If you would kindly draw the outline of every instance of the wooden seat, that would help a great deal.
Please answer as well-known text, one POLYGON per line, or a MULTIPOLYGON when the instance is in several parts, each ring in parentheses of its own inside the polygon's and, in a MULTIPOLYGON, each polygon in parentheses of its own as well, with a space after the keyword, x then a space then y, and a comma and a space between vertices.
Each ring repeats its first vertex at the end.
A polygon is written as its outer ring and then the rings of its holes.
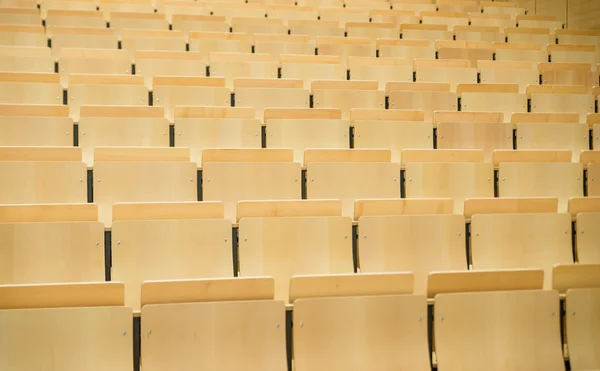
POLYGON ((132 71, 132 59, 127 51, 115 49, 90 49, 66 48, 60 51, 59 68, 59 72, 61 83, 66 89, 70 74, 92 74, 115 75, 131 75, 132 71))
POLYGON ((267 7, 267 17, 277 19, 283 19, 285 24, 289 25, 289 20, 305 20, 316 21, 318 18, 318 10, 310 6, 301 6, 279 5, 271 5, 267 7))
POLYGON ((220 369, 237 369, 246 367, 268 371, 286 371, 286 359, 285 308, 284 301, 273 301, 274 283, 272 278, 257 277, 240 279, 152 281, 143 283, 142 288, 141 334, 141 362, 148 371, 161 371, 166 363, 184 371, 209 368, 220 369), (198 343, 207 345, 198 347, 198 343), (232 357, 231 352, 237 356, 232 357))
POLYGON ((537 69, 533 67, 533 63, 528 61, 487 61, 481 60, 476 63, 480 77, 481 84, 518 84, 518 93, 525 93, 527 85, 535 85, 539 84, 539 73, 537 69))
POLYGON ((414 292, 419 295, 425 295, 427 287, 427 277, 430 272, 442 270, 467 270, 467 259, 465 250, 464 219, 461 215, 452 215, 452 206, 420 215, 430 200, 393 200, 396 204, 403 202, 415 202, 409 212, 398 212, 397 206, 393 208, 394 214, 384 210, 380 215, 376 212, 360 217, 358 221, 358 243, 359 265, 360 273, 403 271, 410 271, 415 275, 414 292), (433 227, 439 233, 427 233, 433 227))
POLYGON ((68 109, 66 106, 50 105, 27 105, 18 104, 14 105, 0 105, 0 132, 2 132, 2 136, 0 136, 0 146, 55 146, 59 147, 63 146, 68 147, 73 146, 73 122, 68 116, 68 109))
POLYGON ((115 12, 110 12, 110 27, 120 31, 124 29, 151 30, 169 30, 169 23, 165 18, 165 14, 151 13, 137 13, 115 12))
POLYGON ((153 106, 163 106, 165 110, 165 116, 170 122, 174 122, 174 113, 177 106, 193 106, 191 105, 229 107, 231 103, 231 97, 230 90, 225 85, 225 79, 221 78, 193 77, 155 77, 153 80, 153 106))
POLYGON ((153 3, 149 0, 129 0, 125 2, 118 0, 99 0, 99 10, 108 13, 116 12, 139 13, 154 13, 155 9, 153 3))
POLYGON ((120 371, 130 370, 133 366, 133 336, 132 332, 133 320, 131 308, 124 307, 124 288, 122 283, 103 283, 76 283, 53 285, 12 285, 0 287, 0 296, 2 300, 0 307, 0 323, 3 329, 0 340, 7 344, 0 349, 0 366, 4 369, 22 370, 27 369, 39 369, 50 364, 59 369, 66 371, 82 370, 92 363, 96 367, 120 371), (48 352, 48 339, 52 339, 53 352, 48 352))
POLYGON ((266 125, 266 148, 291 148, 294 152, 294 162, 303 163, 304 151, 308 148, 349 148, 349 135, 350 124, 348 120, 342 120, 342 113, 340 109, 275 109, 267 108, 265 112, 264 120, 266 125))
POLYGON ((408 40, 402 39, 398 40, 394 39, 382 39, 375 41, 380 58, 400 58, 408 60, 413 60, 417 58, 431 59, 435 58, 435 48, 432 42, 428 40, 408 40))
POLYGON ((351 108, 385 108, 385 92, 378 90, 378 81, 348 81, 325 80, 321 81, 313 81, 311 85, 314 108, 333 108, 342 110, 342 119, 348 119, 351 108))
POLYGON ((387 10, 392 9, 388 1, 380 1, 358 0, 344 0, 344 5, 346 9, 363 9, 370 10, 374 9, 383 10, 387 10))
POLYGON ((413 370, 430 370, 427 335, 426 314, 426 298, 422 295, 412 295, 412 275, 408 273, 347 275, 295 277, 291 282, 291 290, 295 297, 294 306, 294 320, 301 325, 295 327, 293 336, 294 356, 296 370, 354 370, 367 368, 386 360, 382 368, 407 368, 413 370), (372 334, 372 338, 363 337, 357 342, 349 333, 372 334))
MULTIPOLYGON (((172 14, 172 29, 188 33, 195 32, 229 32, 230 26, 226 21, 225 16, 213 16, 206 14, 199 15, 187 13, 183 14, 172 14)), ((207 9, 203 7, 202 9, 207 9)))
POLYGON ((264 201, 240 203, 238 211, 240 244, 239 263, 241 277, 270 276, 275 279, 275 299, 288 302, 289 295, 290 279, 296 275, 353 273, 352 242, 350 238, 352 231, 352 219, 341 215, 341 201, 315 201, 299 200, 297 201, 264 201), (292 240, 289 236, 296 236, 292 240))
POLYGON ((401 163, 401 154, 404 149, 413 148, 433 149, 433 127, 431 122, 424 122, 424 112, 420 111, 371 109, 352 109, 350 116, 351 121, 354 126, 354 148, 361 149, 370 149, 389 148, 392 155, 391 162, 401 163))
POLYGON ((288 30, 282 19, 260 18, 255 18, 250 17, 246 18, 231 18, 231 26, 232 32, 245 33, 249 35, 260 34, 287 34, 288 30))
POLYGON ((115 31, 111 29, 93 28, 69 27, 48 27, 46 31, 47 35, 51 40, 52 50, 53 55, 60 59, 62 48, 82 48, 105 49, 118 49, 118 37, 115 31))
POLYGON ((34 9, 7 8, 6 8, 0 8, 0 23, 5 25, 9 24, 18 25, 40 25, 42 21, 38 10, 34 9))
POLYGON ((345 26, 347 37, 364 37, 372 39, 374 41, 377 39, 396 39, 399 35, 399 27, 391 23, 362 22, 347 22, 345 26))
POLYGON ((189 49, 193 52, 198 52, 207 59, 211 52, 247 53, 251 53, 252 47, 248 34, 219 32, 190 32, 189 49))
POLYGON ((569 200, 568 211, 575 220, 576 230, 576 261, 586 264, 600 264, 600 249, 596 241, 598 241, 598 231, 595 227, 600 217, 600 197, 586 197, 584 198, 573 198, 569 200))
POLYGON ((575 112, 579 113, 579 122, 582 123, 586 122, 587 114, 595 112, 595 103, 594 96, 588 93, 588 88, 581 86, 540 85, 538 86, 528 86, 527 91, 531 101, 531 112, 575 112))
POLYGON ((354 220, 357 221, 361 218, 367 216, 389 216, 412 215, 428 215, 449 214, 453 214, 453 200, 448 198, 442 199, 433 198, 425 199, 416 199, 397 198, 393 199, 356 199, 354 205, 354 220))
MULTIPOLYGON (((439 294, 435 296, 434 321, 435 330, 434 338, 438 367, 450 370, 478 370, 484 367, 493 370, 500 370, 504 367, 509 367, 514 370, 564 370, 561 342, 559 299, 557 292, 541 290, 520 290, 518 291, 501 291, 439 294)), ((498 2, 492 4, 504 4, 498 2)))
POLYGON ((54 71, 55 58, 51 56, 50 49, 38 47, 22 47, 0 46, 0 70, 7 72, 49 73, 53 73, 54 71))
POLYGON ((490 42, 482 41, 447 40, 446 40, 436 41, 436 47, 438 59, 449 60, 465 60, 469 61, 469 67, 477 67, 478 61, 489 61, 493 60, 494 51, 490 42))
MULTIPOLYGON (((516 27, 516 23, 515 19, 508 14, 498 14, 480 13, 471 12, 469 15, 469 19, 471 23, 471 26, 478 27, 498 27, 503 30, 506 27, 516 27)), ((502 42, 502 40, 499 41, 502 42)))
POLYGON ((456 88, 461 98, 461 110, 469 112, 503 112, 504 116, 504 122, 509 123, 512 115, 516 113, 524 113, 528 111, 527 94, 518 93, 520 87, 515 84, 461 84, 456 88))
POLYGON ((465 199, 471 198, 494 197, 494 182, 493 167, 491 163, 484 163, 484 150, 443 150, 404 150, 402 154, 402 164, 405 169, 405 180, 406 198, 452 198, 455 202, 454 211, 457 215, 463 213, 465 199))
POLYGON ((0 72, 0 103, 9 104, 33 104, 56 105, 62 105, 63 101, 62 97, 63 93, 63 89, 59 82, 59 75, 51 73, 22 73, 0 72))
POLYGON ((600 156, 598 155, 599 151, 595 150, 593 151, 586 151, 582 152, 580 160, 581 164, 585 167, 587 167, 587 196, 600 196, 600 156))
MULTIPOLYGON (((592 70, 595 72, 599 59, 595 45, 549 45, 548 50, 552 62, 577 63, 584 63, 591 64, 592 70)), ((597 81, 595 81, 593 85, 597 85, 597 81)))
POLYGON ((496 26, 487 26, 489 25, 481 26, 464 26, 458 25, 453 28, 457 40, 460 40, 476 42, 478 41, 493 42, 503 42, 505 38, 504 34, 500 32, 500 27, 496 26))
POLYGON ((156 30, 132 30, 126 29, 122 31, 122 48, 130 52, 133 58, 136 51, 186 51, 187 37, 185 33, 180 31, 156 30))
POLYGON ((45 34, 44 26, 39 25, 0 25, 0 45, 7 46, 20 46, 43 47, 47 47, 48 43, 48 40, 45 34))
POLYGON ((548 28, 551 34, 554 34, 556 29, 562 29, 563 27, 562 22, 558 21, 555 16, 541 15, 528 15, 517 15, 516 20, 518 24, 518 27, 529 28, 548 28))
POLYGON ((367 57, 376 57, 376 49, 374 43, 371 39, 362 37, 356 37, 352 38, 346 37, 329 37, 321 36, 316 39, 318 55, 336 55, 341 57, 341 63, 346 69, 348 65, 347 61, 350 56, 367 57))
POLYGON ((303 88, 303 80, 263 79, 234 79, 235 107, 250 107, 254 109, 255 113, 255 118, 263 122, 265 109, 270 108, 294 108, 301 109, 310 107, 310 94, 309 90, 303 88))
POLYGON ((286 35, 256 34, 252 37, 255 53, 265 53, 270 54, 278 58, 283 54, 304 55, 315 55, 315 51, 316 47, 314 42, 310 42, 307 35, 286 35))
POLYGON ((437 124, 437 149, 475 149, 484 151, 484 158, 485 162, 491 162, 493 151, 497 149, 513 149, 513 127, 511 123, 499 122, 488 122, 484 123, 478 122, 441 122, 437 124))
POLYGON ((306 178, 307 182, 307 199, 342 199, 342 216, 352 216, 354 200, 361 198, 398 198, 400 194, 399 164, 391 162, 391 150, 385 150, 347 149, 305 150, 304 161, 307 168, 306 178))
MULTIPOLYGON (((211 11, 210 7, 203 3, 185 2, 187 1, 179 2, 170 2, 168 1, 164 3, 157 3, 157 13, 164 13, 166 19, 173 27, 176 30, 189 31, 178 28, 175 28, 175 23, 179 26, 186 25, 193 25, 197 21, 206 21, 210 24, 210 15, 211 11)), ((225 23, 225 17, 216 16, 213 22, 221 22, 225 23)), ((223 32, 223 28, 219 30, 204 30, 207 31, 218 31, 223 32)))
POLYGON ((237 78, 277 79, 278 75, 278 66, 275 58, 269 54, 227 53, 209 53, 209 61, 211 77, 224 77, 226 87, 231 89, 234 87, 233 80, 237 78))
POLYGON ((104 248, 104 226, 97 221, 97 206, 92 204, 73 204, 33 205, 24 205, 0 206, 0 240, 0 284, 25 284, 83 282, 100 282, 105 280, 104 248))
POLYGON ((538 66, 539 73, 541 77, 542 84, 557 85, 579 85, 591 88, 597 81, 596 73, 592 71, 591 65, 587 63, 571 63, 553 62, 551 63, 539 63, 538 66))
POLYGON ((579 123, 579 115, 576 113, 515 113, 511 118, 511 120, 515 129, 517 124, 522 123, 579 123))
POLYGON ((26 204, 49 203, 87 203, 87 173, 85 165, 81 160, 81 152, 80 148, 58 147, 1 147, 0 152, 0 172, 11 175, 0 178, 0 204, 26 204))
POLYGON ((548 53, 544 45, 532 43, 508 43, 496 42, 492 44, 495 51, 496 60, 503 61, 528 61, 533 63, 546 62, 548 61, 548 53))
POLYGON ((391 1, 393 10, 412 11, 418 14, 423 11, 435 11, 437 7, 428 0, 405 0, 395 1, 391 1))
POLYGON ((175 111, 175 147, 189 147, 191 155, 191 161, 198 165, 202 164, 202 151, 206 148, 229 148, 233 149, 252 148, 261 148, 261 122, 254 118, 254 110, 249 108, 217 107, 176 106, 175 111))
POLYGON ((379 81, 379 90, 385 90, 386 84, 392 81, 399 82, 403 81, 408 82, 413 82, 413 74, 412 61, 408 60, 392 58, 351 57, 349 57, 350 80, 369 81, 379 81))
POLYGON ((371 9, 370 14, 372 22, 384 22, 391 23, 397 26, 408 23, 413 24, 419 23, 419 20, 414 11, 390 10, 375 9, 371 9))
POLYGON ((438 10, 441 12, 454 12, 463 13, 476 12, 481 13, 481 8, 477 1, 465 0, 448 0, 444 1, 440 0, 438 3, 438 10))
POLYGON ((105 148, 95 148, 93 177, 94 185, 94 202, 98 204, 99 214, 99 220, 109 227, 112 222, 112 212, 113 204, 120 202, 164 202, 197 201, 197 166, 189 160, 189 150, 184 148, 135 148, 119 147, 105 148))
POLYGON ((578 163, 571 163, 571 151, 529 150, 507 151, 499 150, 494 153, 493 162, 499 169, 499 197, 557 197, 559 201, 559 212, 566 211, 568 199, 572 197, 583 197, 583 166, 578 163))
POLYGON ((420 83, 446 83, 450 84, 451 91, 455 91, 458 84, 473 83, 477 83, 477 72, 476 68, 469 67, 471 63, 467 60, 424 60, 418 59, 414 61, 414 68, 416 72, 416 81, 420 83))
POLYGON ((600 361, 597 356, 600 345, 599 331, 600 295, 600 277, 598 273, 600 269, 600 265, 583 264, 565 265, 556 266, 553 271, 554 287, 562 292, 566 290, 565 303, 566 340, 568 348, 571 366, 573 370, 589 370, 600 367, 600 361))
POLYGON ((536 28, 510 27, 506 27, 504 30, 508 43, 529 43, 545 45, 550 44, 555 44, 555 37, 552 33, 548 28, 536 28))
POLYGON ((213 3, 209 5, 213 14, 214 15, 221 16, 225 16, 229 24, 233 17, 245 17, 264 18, 266 14, 266 6, 262 4, 218 3, 213 3))
POLYGON ((386 91, 389 97, 389 109, 422 110, 424 113, 424 122, 430 122, 433 117, 433 112, 438 110, 457 111, 457 97, 456 93, 450 91, 450 84, 436 83, 398 83, 392 82, 387 84, 386 91))
POLYGON ((469 26, 469 19, 467 14, 459 12, 437 11, 421 11, 420 14, 422 24, 439 25, 446 25, 450 29, 456 26, 469 26))
POLYGON ((482 8, 482 12, 485 14, 505 14, 509 15, 514 18, 519 15, 523 15, 526 13, 526 9, 522 7, 519 7, 519 4, 515 2, 500 2, 482 1, 480 4, 482 8))
MULTIPOLYGON (((496 197, 490 198, 469 199, 465 200, 465 210, 464 215, 468 221, 473 215, 490 213, 495 214, 513 214, 550 213, 555 214, 558 210, 559 199, 552 197, 534 197, 530 198, 524 197, 503 197, 501 198, 496 197)), ((541 282, 539 288, 543 288, 541 282)))
POLYGON ((438 124, 449 123, 504 123, 504 116, 502 112, 467 112, 463 111, 459 112, 455 111, 445 111, 442 110, 433 112, 433 124, 435 128, 438 124))
POLYGON ((233 277, 231 239, 231 222, 224 219, 223 204, 216 202, 186 202, 184 203, 118 203, 113 206, 112 240, 113 244, 111 279, 124 283, 126 288, 125 304, 136 312, 141 308, 140 297, 142 281, 170 279, 187 279, 233 277))
POLYGON ((97 2, 93 1, 89 1, 56 0, 43 0, 39 2, 40 8, 40 13, 42 16, 46 15, 49 11, 54 10, 81 11, 96 11, 98 6, 97 2))
POLYGON ((581 151, 589 149, 589 130, 587 124, 571 123, 519 123, 517 126, 517 139, 516 144, 518 149, 529 150, 541 149, 554 150, 567 150, 572 151, 572 160, 578 163, 581 151))
POLYGON ((600 31, 591 29, 562 29, 558 30, 554 30, 557 38, 557 44, 586 45, 599 45, 600 39, 600 31))
POLYGON ((150 51, 139 51, 135 53, 136 75, 140 75, 144 76, 146 88, 152 89, 152 81, 154 77, 161 76, 205 77, 207 64, 205 59, 200 53, 188 52, 150 51))
POLYGON ((437 40, 453 40, 453 33, 448 30, 448 26, 444 25, 432 24, 402 24, 400 28, 401 39, 408 39, 429 40, 430 42, 434 42, 437 40))
POLYGON ((327 79, 344 80, 346 77, 346 67, 341 62, 341 57, 337 56, 329 56, 317 55, 313 56, 303 55, 280 55, 281 75, 281 79, 299 79, 303 80, 305 89, 309 89, 313 80, 323 80, 327 79))
POLYGON ((57 10, 51 9, 46 12, 45 21, 46 27, 72 27, 95 28, 107 28, 107 23, 102 13, 94 10, 93 11, 79 10, 57 10))
POLYGON ((319 19, 325 21, 335 21, 344 26, 348 22, 369 22, 369 10, 367 9, 353 8, 323 7, 319 7, 319 19))
POLYGON ((335 21, 314 20, 310 21, 304 20, 289 20, 288 25, 291 35, 307 35, 311 41, 315 41, 317 37, 322 36, 339 37, 343 37, 345 32, 344 28, 340 27, 339 22, 335 21))
POLYGON ((282 200, 301 199, 301 167, 299 163, 293 162, 293 151, 289 149, 204 149, 202 157, 202 176, 203 188, 202 199, 206 201, 221 201, 225 206, 225 218, 231 221, 235 220, 237 202, 244 200, 282 200))

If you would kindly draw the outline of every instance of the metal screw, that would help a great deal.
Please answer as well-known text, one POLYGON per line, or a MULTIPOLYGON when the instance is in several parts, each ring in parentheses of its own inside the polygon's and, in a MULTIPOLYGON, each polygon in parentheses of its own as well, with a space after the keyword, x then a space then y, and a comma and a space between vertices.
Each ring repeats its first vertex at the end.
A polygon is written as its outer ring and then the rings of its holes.
POLYGON ((247 237, 244 237, 244 241, 247 241, 247 237))
POLYGON ((362 135, 358 134, 357 133, 357 137, 360 137, 362 135))
POLYGON ((348 236, 346 235, 344 235, 344 239, 347 239, 348 236))
POLYGON ((311 182, 314 182, 314 178, 311 178, 311 182))
POLYGON ((409 182, 412 182, 412 178, 409 178, 409 182))
POLYGON ((303 322, 300 322, 300 327, 303 327, 304 323, 303 325, 303 322))
POLYGON ((178 136, 181 136, 181 133, 178 133, 178 136))
POLYGON ((101 182, 101 179, 98 179, 97 182, 101 182))
POLYGON ((153 331, 149 330, 147 332, 148 335, 152 334, 152 332, 153 331))
POLYGON ((85 131, 84 133, 83 131, 82 135, 86 135, 85 131))
POLYGON ((461 236, 463 234, 460 232, 458 232, 458 236, 461 236))
POLYGON ((555 312, 551 312, 553 313, 550 315, 555 316, 555 312))
POLYGON ((161 134, 164 136, 167 134, 164 132, 161 134))
POLYGON ((121 243, 121 242, 119 239, 117 242, 117 245, 120 245, 121 243))
POLYGON ((397 180, 397 178, 393 178, 393 181, 396 182, 397 180))
POLYGON ((479 236, 479 233, 476 233, 476 236, 479 236))
POLYGON ((422 317, 420 315, 418 318, 419 323, 420 322, 422 321, 422 317))
POLYGON ((207 179, 207 182, 210 182, 210 179, 207 179))
POLYGON ((99 241, 96 241, 95 244, 97 247, 99 245, 99 241))
POLYGON ((576 316, 574 315, 577 313, 573 312, 571 314, 572 316, 576 316))
POLYGON ((439 318, 441 319, 439 320, 444 321, 444 317, 443 316, 439 318))
POLYGON ((83 182, 83 179, 81 178, 79 178, 80 183, 83 182))
POLYGON ((366 239, 367 237, 366 233, 365 235, 364 233, 363 238, 366 239))
POLYGON ((270 131, 269 136, 272 136, 272 133, 270 131))
POLYGON ((279 324, 276 324, 275 327, 278 328, 279 328, 279 324))
POLYGON ((228 238, 224 238, 224 242, 227 242, 228 240, 228 238))
POLYGON ((123 331, 122 334, 122 336, 125 336, 126 335, 126 331, 123 331))
POLYGON ((66 132, 66 135, 70 135, 70 132, 66 132))
POLYGON ((190 178, 189 181, 192 182, 193 182, 193 178, 190 178))
POLYGON ((581 234, 584 234, 584 230, 583 231, 582 229, 581 234))

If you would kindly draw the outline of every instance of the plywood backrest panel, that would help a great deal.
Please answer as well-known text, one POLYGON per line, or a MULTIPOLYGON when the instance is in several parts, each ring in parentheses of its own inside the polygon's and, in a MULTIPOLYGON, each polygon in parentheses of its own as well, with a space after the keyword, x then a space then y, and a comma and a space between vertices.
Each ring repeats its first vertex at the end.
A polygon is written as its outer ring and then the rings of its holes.
POLYGON ((548 149, 567 150, 572 151, 572 159, 575 163, 579 161, 581 150, 589 150, 589 128, 587 124, 560 123, 532 124, 521 123, 517 125, 517 148, 526 150, 531 149, 548 149))
POLYGON ((592 369, 600 367, 600 360, 598 356, 600 349, 600 287, 595 288, 581 289, 571 289, 567 291, 566 298, 566 336, 570 359, 573 369, 592 369))
POLYGON ((512 137, 513 127, 511 123, 470 123, 438 123, 437 128, 438 141, 437 144, 439 149, 480 149, 485 151, 485 162, 491 162, 493 151, 497 149, 513 149, 513 143, 512 137))
POLYGON ((153 91, 154 105, 164 107, 165 111, 165 117, 174 123, 175 115, 176 106, 189 106, 193 105, 229 107, 231 104, 231 93, 230 88, 222 86, 157 86, 155 81, 153 91))
POLYGON ((255 217, 290 217, 313 216, 341 216, 342 206, 341 201, 337 200, 282 200, 278 201, 242 201, 237 204, 237 222, 242 218, 255 217))
POLYGON ((591 288, 600 287, 600 264, 558 264, 553 267, 552 276, 552 288, 562 294, 566 292, 570 289, 579 288, 591 288))
POLYGON ((600 241, 600 233, 596 227, 600 224, 600 212, 580 212, 576 218, 576 227, 577 233, 576 242, 578 262, 585 264, 600 264, 600 246, 597 241, 600 241))
POLYGON ((464 214, 466 218, 470 218, 472 215, 479 214, 529 213, 556 213, 558 210, 558 198, 521 198, 523 197, 512 198, 504 197, 501 198, 469 199, 465 200, 465 209, 464 214))

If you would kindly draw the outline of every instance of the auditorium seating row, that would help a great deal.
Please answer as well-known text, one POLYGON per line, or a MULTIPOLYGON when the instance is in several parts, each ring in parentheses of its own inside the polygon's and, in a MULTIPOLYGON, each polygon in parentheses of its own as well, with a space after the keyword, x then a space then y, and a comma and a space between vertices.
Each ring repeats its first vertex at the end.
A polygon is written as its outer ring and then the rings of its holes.
POLYGON ((139 333, 132 332, 134 320, 126 299, 127 287, 119 283, 0 286, 0 339, 6 345, 0 348, 0 365, 4 369, 37 369, 50 362, 61 370, 75 371, 92 362, 95 369, 132 370, 134 342, 140 340, 142 369, 155 371, 171 368, 188 371, 200 368, 286 370, 286 361, 293 361, 295 370, 359 370, 364 368, 431 370, 431 363, 443 370, 505 369, 495 365, 509 363, 512 370, 564 370, 562 331, 563 327, 571 370, 590 370, 600 366, 596 351, 600 346, 600 265, 557 265, 551 274, 553 291, 543 289, 544 271, 528 270, 434 273, 429 276, 428 293, 435 295, 432 312, 428 312, 427 295, 413 292, 413 275, 409 273, 314 276, 295 276, 290 282, 289 298, 293 305, 293 326, 286 318, 286 306, 276 293, 277 279, 266 277, 201 280, 145 281, 137 298, 142 303, 139 333), (286 336, 291 340, 292 351, 286 352, 286 336), (48 339, 52 339, 52 352, 48 352, 48 339), (563 295, 566 314, 560 308, 563 295))

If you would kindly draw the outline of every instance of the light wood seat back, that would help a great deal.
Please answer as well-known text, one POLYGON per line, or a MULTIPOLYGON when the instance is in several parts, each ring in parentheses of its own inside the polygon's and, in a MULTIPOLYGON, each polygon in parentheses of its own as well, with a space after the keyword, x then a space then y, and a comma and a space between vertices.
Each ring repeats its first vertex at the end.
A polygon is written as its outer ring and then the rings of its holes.
POLYGON ((557 85, 581 85, 590 88, 596 84, 598 79, 597 72, 592 71, 592 64, 588 63, 572 63, 554 62, 550 63, 542 63, 538 64, 538 69, 542 79, 542 84, 557 85))
POLYGON ((120 12, 110 12, 110 27, 120 31, 124 29, 151 30, 169 30, 169 22, 165 19, 165 14, 155 13, 142 13, 120 12))
POLYGON ((289 20, 288 25, 291 35, 307 35, 311 41, 316 41, 316 38, 320 36, 326 36, 343 37, 345 32, 344 29, 340 25, 338 21, 312 20, 289 20))
POLYGON ((513 149, 512 124, 508 123, 485 123, 465 122, 451 123, 437 123, 437 149, 476 149, 485 151, 485 162, 491 162, 493 151, 497 149, 513 149))
POLYGON ((531 102, 531 112, 575 112, 579 113, 579 122, 582 123, 586 122, 587 115, 595 112, 595 99, 593 95, 589 93, 588 87, 576 85, 567 86, 556 85, 541 85, 537 86, 529 86, 526 93, 530 96, 531 102))
POLYGON ((0 138, 0 146, 73 146, 73 122, 68 116, 68 107, 56 105, 32 105, 16 104, 14 105, 0 105, 0 130, 3 134, 0 138))
POLYGON ((265 53, 270 54, 278 58, 282 55, 315 55, 316 45, 314 41, 309 41, 308 35, 293 35, 253 34, 253 42, 255 53, 265 53))
POLYGON ((517 126, 517 148, 524 150, 537 149, 560 150, 567 150, 572 151, 572 158, 573 162, 579 162, 580 155, 581 151, 589 149, 589 129, 587 124, 571 123, 547 123, 543 124, 535 123, 519 123, 517 126))
POLYGON ((504 30, 508 43, 535 43, 544 45, 553 44, 555 43, 555 37, 552 31, 548 28, 527 28, 519 26, 513 28, 511 27, 506 27, 504 30))
POLYGON ((401 39, 408 39, 427 40, 434 42, 437 40, 453 40, 453 35, 452 31, 449 31, 447 25, 431 24, 401 24, 400 29, 401 39))
POLYGON ((233 81, 237 78, 278 79, 278 66, 274 56, 269 54, 225 53, 209 53, 209 61, 211 77, 223 77, 225 80, 225 86, 232 90, 234 86, 233 81))
POLYGON ((0 24, 27 25, 40 25, 41 23, 40 13, 34 9, 24 9, 8 7, 5 8, 3 3, 3 7, 0 10, 0 24))
POLYGON ((450 84, 438 83, 415 83, 389 82, 386 87, 386 92, 389 98, 389 109, 414 110, 419 110, 424 112, 424 122, 432 122, 434 111, 458 111, 457 96, 456 92, 451 92, 451 88, 450 84))
POLYGON ((428 40, 406 39, 380 39, 376 41, 376 46, 380 57, 385 58, 400 58, 409 60, 413 60, 416 58, 435 58, 435 48, 432 42, 428 40))
POLYGON ((251 53, 252 49, 252 45, 248 34, 242 33, 216 32, 204 32, 190 32, 189 37, 189 47, 191 52, 198 52, 204 57, 208 58, 209 54, 215 52, 240 53, 251 53))
POLYGON ((376 49, 374 41, 368 38, 362 37, 343 37, 321 36, 316 38, 316 43, 319 56, 320 55, 336 55, 341 57, 341 63, 346 69, 348 65, 347 61, 350 56, 369 57, 376 57, 376 49))
POLYGON ((357 199, 354 203, 354 220, 358 220, 364 216, 387 216, 410 215, 453 214, 453 203, 452 199, 436 199, 432 198, 424 199, 405 199, 397 198, 395 199, 357 199))
POLYGON ((204 57, 199 53, 189 52, 147 51, 139 51, 135 53, 136 75, 142 75, 145 79, 145 85, 152 90, 152 79, 159 76, 206 77, 206 69, 207 63, 204 57))
POLYGON ((379 58, 357 57, 349 57, 350 80, 375 81, 379 81, 379 90, 385 90, 386 84, 392 81, 401 82, 399 81, 413 82, 413 74, 412 61, 392 58, 379 58))
POLYGON ((539 73, 537 69, 533 67, 533 63, 526 61, 478 61, 477 64, 480 75, 481 84, 519 84, 519 93, 525 93, 527 85, 534 84, 539 84, 539 73))
POLYGON ((5 25, 0 25, 0 45, 7 46, 19 46, 42 47, 47 47, 48 40, 45 34, 45 28, 41 25, 12 25, 9 24, 5 25))
POLYGON ((346 67, 342 63, 342 58, 338 56, 330 56, 318 55, 314 56, 302 55, 280 55, 281 75, 282 79, 299 79, 303 80, 305 89, 309 89, 313 80, 322 80, 327 79, 344 80, 346 77, 346 67))
POLYGON ((64 87, 68 87, 69 74, 92 74, 115 75, 131 75, 132 65, 132 60, 130 55, 127 51, 115 49, 90 49, 66 48, 61 50, 59 62, 59 71, 61 83, 64 87))
POLYGON ((308 89, 303 89, 303 80, 263 79, 234 79, 235 107, 252 107, 255 111, 255 118, 264 123, 264 111, 268 108, 287 108, 308 109, 310 105, 310 93, 308 89))
POLYGON ((0 72, 0 102, 4 104, 31 104, 54 105, 63 105, 63 88, 59 82, 59 76, 52 73, 28 73, 6 72, 0 72))
POLYGON ((525 43, 509 42, 505 43, 501 42, 496 42, 492 44, 495 51, 496 60, 507 61, 528 61, 533 63, 548 62, 548 53, 545 44, 535 43, 525 43))
POLYGON ((52 54, 60 59, 61 53, 63 48, 82 48, 105 49, 118 49, 118 36, 115 30, 103 28, 73 27, 47 27, 46 32, 47 36, 51 39, 52 45, 52 54))
POLYGON ((270 18, 254 18, 250 17, 246 18, 240 17, 235 17, 231 19, 231 26, 232 32, 245 33, 249 35, 260 34, 287 34, 288 30, 282 19, 270 18))
POLYGON ((169 30, 134 30, 126 29, 122 31, 121 41, 122 49, 124 49, 131 53, 132 58, 135 56, 135 51, 178 51, 182 52, 186 51, 187 40, 187 36, 184 32, 169 30))
POLYGON ((337 109, 342 109, 342 119, 349 118, 351 109, 356 108, 368 108, 372 109, 379 108, 385 108, 385 92, 378 90, 379 86, 378 81, 338 81, 332 80, 326 81, 313 80, 311 87, 313 95, 314 108, 337 109))
POLYGON ((103 14, 95 10, 74 10, 50 9, 45 12, 45 23, 47 27, 73 27, 96 28, 107 28, 107 22, 103 14))
POLYGON ((518 113, 524 113, 528 111, 527 95, 523 93, 519 93, 519 86, 515 84, 461 84, 457 88, 461 98, 461 110, 468 112, 503 112, 504 116, 504 122, 508 124, 513 114, 518 113))
MULTIPOLYGON (((204 7, 193 7, 192 9, 199 9, 196 11, 191 10, 190 11, 190 6, 186 6, 186 10, 183 12, 171 14, 171 22, 173 30, 183 31, 189 34, 193 32, 229 32, 230 26, 226 21, 225 16, 210 16, 210 10, 204 7)), ((167 18, 170 16, 166 9, 167 14, 167 18)))

